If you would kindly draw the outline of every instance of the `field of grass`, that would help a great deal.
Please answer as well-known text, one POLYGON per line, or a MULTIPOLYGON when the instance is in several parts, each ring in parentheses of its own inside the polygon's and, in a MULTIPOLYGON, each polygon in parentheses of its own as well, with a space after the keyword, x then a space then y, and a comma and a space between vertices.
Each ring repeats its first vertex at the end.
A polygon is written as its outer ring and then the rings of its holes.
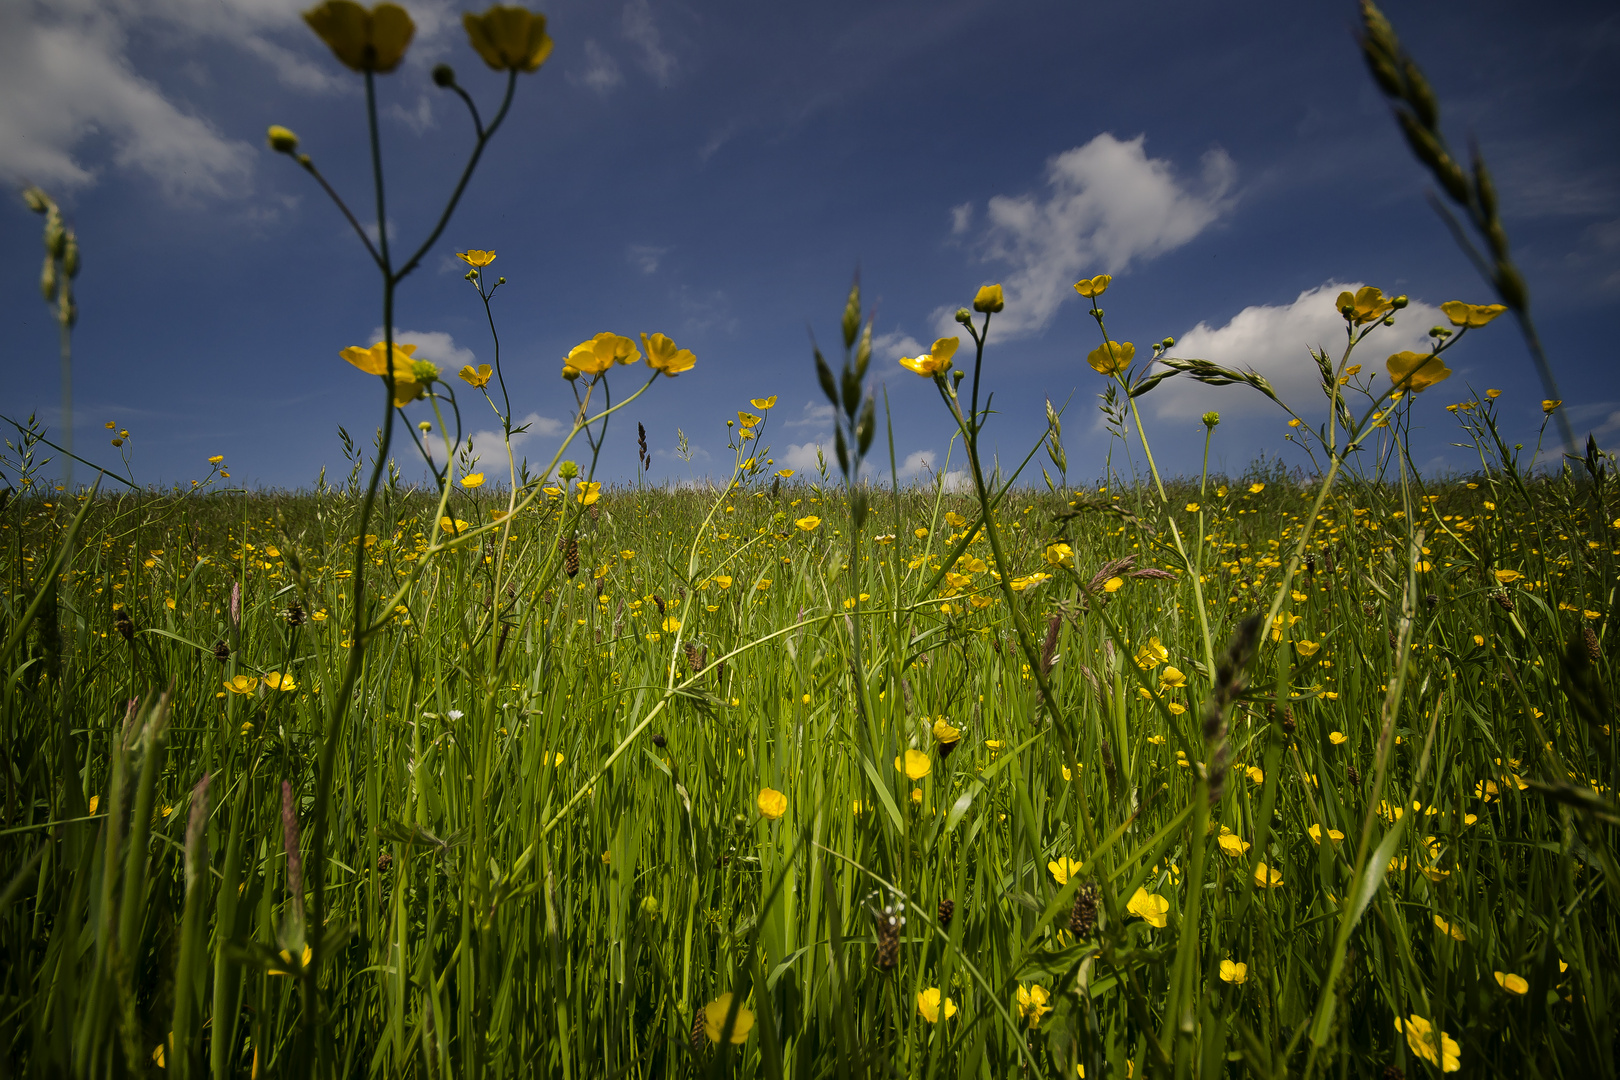
MULTIPOLYGON (((1276 622, 1258 628, 1247 670, 1228 671, 1225 643, 1266 610, 1319 492, 1282 472, 1171 486, 1162 513, 1152 487, 1006 492, 995 521, 1018 592, 1001 592, 974 499, 933 490, 876 490, 857 542, 841 487, 762 477, 721 492, 607 489, 588 507, 556 498, 482 541, 438 554, 370 643, 336 753, 321 897, 312 894, 316 768, 349 651, 356 493, 98 497, 50 623, 36 623, 6 663, 3 907, 5 1058, 27 1072, 293 1075, 314 1060, 340 1075, 1074 1075, 1279 1075, 1437 1072, 1428 1024, 1467 1074, 1607 1075, 1613 1063, 1616 934, 1611 823, 1580 800, 1612 790, 1614 492, 1581 472, 1531 480, 1500 466, 1463 483, 1343 483, 1323 504, 1276 622), (1166 543, 1169 519, 1200 555, 1209 662, 1191 576, 1166 543), (1035 631, 1038 673, 1018 647, 1012 604, 1035 631), (1230 697, 1229 735, 1209 739, 1204 714, 1230 697), (1361 918, 1343 931, 1358 866, 1366 866, 1361 918), (1045 674, 1061 716, 1050 716, 1035 676, 1045 674), (1330 1008, 1317 1051, 1308 1025, 1330 1008)), ((436 498, 385 487, 363 548, 372 596, 393 596, 431 542, 436 498)), ((9 641, 74 508, 39 496, 12 501, 1 524, 9 641)), ((477 527, 508 500, 457 491, 443 526, 477 527)))

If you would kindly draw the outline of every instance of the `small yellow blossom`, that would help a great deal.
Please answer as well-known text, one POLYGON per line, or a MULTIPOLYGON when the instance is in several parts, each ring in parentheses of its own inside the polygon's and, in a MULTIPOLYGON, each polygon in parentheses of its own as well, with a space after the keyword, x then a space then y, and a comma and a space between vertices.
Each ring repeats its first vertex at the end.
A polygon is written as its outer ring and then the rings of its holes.
POLYGON ((496 252, 489 250, 469 249, 468 251, 456 253, 458 258, 477 269, 488 265, 496 259, 496 252))
POLYGON ((462 486, 467 489, 474 489, 482 486, 485 482, 485 474, 481 472, 468 474, 459 481, 462 486))
POLYGON ((1020 983, 1015 994, 1015 999, 1020 1019, 1027 1020, 1030 1027, 1037 1027, 1044 1014, 1053 1011, 1048 1004, 1049 992, 1038 984, 1027 987, 1020 983))
POLYGON ((380 3, 368 10, 352 0, 328 0, 304 13, 304 20, 329 47, 342 64, 355 72, 390 73, 399 65, 414 35, 415 24, 404 9, 393 3, 380 3))
POLYGON ((1087 356, 1087 362, 1095 371, 1106 376, 1114 375, 1128 367, 1134 358, 1135 349, 1133 343, 1127 342, 1120 343, 1109 341, 1092 350, 1087 356))
POLYGON ((787 797, 784 793, 765 786, 757 795, 757 805, 762 815, 769 819, 774 820, 781 818, 786 812, 788 807, 787 797))
POLYGON ((934 342, 930 352, 914 358, 902 357, 898 360, 901 366, 922 376, 930 377, 942 374, 950 368, 952 358, 960 345, 960 338, 954 337, 940 338, 934 342))
POLYGON ((533 73, 552 53, 553 41, 546 33, 546 17, 520 7, 496 5, 481 15, 466 12, 463 16, 463 25, 471 45, 492 70, 533 73))
POLYGON ((1386 367, 1391 380, 1400 388, 1416 393, 1421 392, 1443 381, 1450 376, 1451 371, 1439 357, 1431 353, 1403 351, 1387 357, 1386 367))
POLYGON ((1065 856, 1053 861, 1049 861, 1047 867, 1056 882, 1060 886, 1066 885, 1071 877, 1079 873, 1082 867, 1081 863, 1065 856))
MULTIPOLYGON (((936 1024, 940 1021, 941 1005, 941 990, 935 986, 917 992, 917 1011, 927 1022, 936 1024)), ((947 997, 943 1001, 944 1018, 948 1019, 955 1015, 958 1010, 953 1000, 947 997)))
POLYGON ((1163 928, 1167 925, 1169 905, 1168 900, 1159 894, 1150 894, 1143 888, 1139 887, 1128 903, 1127 912, 1142 918, 1153 928, 1163 928))
POLYGON ((475 368, 471 365, 464 365, 458 373, 459 377, 474 388, 480 388, 488 384, 493 374, 493 368, 486 363, 475 368))
POLYGON ((918 780, 928 775, 931 770, 931 761, 927 754, 919 750, 909 748, 904 755, 895 757, 895 768, 905 773, 910 780, 918 780))
POLYGON ((1409 1049, 1413 1055, 1441 1067, 1443 1072, 1460 1071, 1460 1045, 1447 1033, 1439 1032, 1439 1046, 1436 1045, 1436 1033, 1428 1020, 1413 1014, 1404 1022, 1397 1017, 1394 1022, 1397 1032, 1405 1032, 1409 1049))
POLYGON ((1518 975, 1494 970, 1493 976, 1498 985, 1505 991, 1512 994, 1521 996, 1527 994, 1529 987, 1527 980, 1518 975))
POLYGON ((1103 294, 1111 282, 1111 275, 1103 274, 1087 279, 1083 279, 1075 284, 1074 287, 1078 294, 1085 298, 1091 299, 1103 294))
POLYGON ((1246 981, 1247 973, 1247 963, 1222 960, 1219 967, 1219 975, 1222 981, 1235 985, 1241 985, 1246 981))
POLYGON ((1256 866, 1254 874, 1254 882, 1257 888, 1277 888, 1284 884, 1282 873, 1276 869, 1268 867, 1266 863, 1261 863, 1256 866))
MULTIPOLYGON (((703 1018, 705 1031, 711 1043, 720 1043, 726 1019, 732 1007, 733 993, 727 992, 704 1007, 703 1018)), ((732 1027, 730 1042, 739 1045, 745 1042, 755 1023, 755 1014, 744 1006, 739 1006, 732 1027)))

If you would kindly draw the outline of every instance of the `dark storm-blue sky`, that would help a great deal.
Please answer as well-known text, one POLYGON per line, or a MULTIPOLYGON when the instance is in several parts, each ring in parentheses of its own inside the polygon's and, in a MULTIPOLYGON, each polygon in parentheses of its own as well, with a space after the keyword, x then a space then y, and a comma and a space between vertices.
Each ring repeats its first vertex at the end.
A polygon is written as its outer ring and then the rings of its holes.
MULTIPOLYGON (((567 348, 599 331, 667 333, 699 358, 695 371, 658 383, 611 434, 601 473, 633 474, 635 420, 647 424, 658 479, 726 469, 723 422, 755 395, 779 396, 768 437, 779 460, 804 465, 830 430, 819 416, 806 327, 829 345, 856 266, 885 342, 872 368, 893 406, 897 457, 941 467, 951 428, 930 386, 894 364, 894 348, 933 340, 939 317, 989 281, 1116 273, 1105 304, 1114 336, 1142 343, 1173 334, 1261 368, 1307 419, 1322 412, 1306 350, 1323 298, 1295 299, 1328 283, 1369 282, 1429 304, 1490 297, 1424 200, 1426 187, 1355 50, 1353 4, 1045 3, 679 4, 636 2, 552 6, 553 57, 519 85, 516 103, 443 240, 403 288, 395 322, 444 362, 491 359, 483 312, 450 252, 495 248, 503 360, 517 415, 560 422, 572 401, 556 374, 567 348), (699 450, 690 467, 671 456, 679 426, 699 450)), ((84 248, 75 375, 78 448, 91 459, 111 458, 102 422, 127 426, 138 479, 182 483, 223 452, 239 481, 293 488, 341 465, 337 425, 363 439, 379 419, 381 389, 336 356, 381 325, 376 278, 356 240, 304 174, 263 146, 266 125, 287 124, 363 217, 371 215, 360 86, 279 1, 41 4, 5 0, 0 169, 59 195, 84 248)), ((1620 16, 1594 4, 1411 3, 1385 9, 1435 85, 1454 144, 1476 137, 1497 173, 1504 215, 1577 431, 1620 432, 1620 383, 1606 331, 1620 311, 1620 156, 1614 138, 1620 16)), ((999 414, 986 439, 1020 459, 1044 426, 1042 398, 1072 402, 1064 423, 1072 480, 1096 480, 1107 445, 1094 406, 1102 381, 1083 362, 1097 332, 1065 281, 1066 302, 1013 290, 986 363, 999 414)), ((420 241, 470 145, 466 116, 426 76, 431 63, 448 60, 488 112, 501 85, 465 45, 455 5, 409 5, 424 28, 405 66, 380 82, 391 223, 404 247, 420 241)), ((37 292, 39 222, 14 198, 0 212, 0 310, 10 328, 3 411, 56 418, 55 332, 37 292)), ((1542 396, 1514 327, 1503 320, 1452 353, 1453 380, 1418 401, 1417 461, 1431 468, 1468 468, 1442 405, 1499 386, 1509 436, 1531 442, 1542 396)), ((1204 408, 1224 411, 1214 456, 1234 472, 1261 451, 1284 451, 1285 416, 1237 389, 1188 388, 1143 399, 1156 451, 1173 471, 1196 470, 1204 408)), ((486 405, 461 388, 470 430, 493 427, 486 405)), ((549 440, 537 434, 520 451, 537 458, 549 440)))

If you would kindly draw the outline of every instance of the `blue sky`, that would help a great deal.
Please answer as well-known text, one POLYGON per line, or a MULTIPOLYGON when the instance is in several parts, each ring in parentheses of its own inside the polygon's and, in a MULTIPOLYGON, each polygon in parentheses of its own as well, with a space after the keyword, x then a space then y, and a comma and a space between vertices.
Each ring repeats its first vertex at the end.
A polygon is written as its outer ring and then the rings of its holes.
MULTIPOLYGON (((1083 363, 1097 332, 1069 285, 1081 275, 1116 274, 1104 303, 1113 335, 1142 344, 1173 334, 1178 352, 1260 369, 1308 420, 1324 414, 1307 346, 1340 344, 1331 305, 1341 284, 1367 282, 1425 303, 1491 298, 1425 202, 1426 176, 1410 158, 1353 45, 1354 4, 1148 2, 1107 6, 1027 0, 818 4, 568 2, 548 7, 556 52, 519 95, 441 244, 401 289, 396 325, 444 365, 491 359, 482 309, 450 253, 471 247, 497 250, 497 314, 515 410, 535 431, 519 452, 544 458, 573 400, 556 374, 568 348, 598 332, 665 332, 699 357, 695 370, 656 385, 610 433, 600 474, 633 477, 635 421, 647 424, 658 480, 725 471, 725 421, 752 396, 779 396, 767 435, 779 463, 809 464, 830 433, 811 364, 807 329, 830 346, 854 268, 878 314, 873 383, 888 388, 897 454, 910 477, 943 468, 951 427, 930 385, 895 364, 986 282, 1007 283, 1009 306, 993 325, 986 373, 999 413, 985 437, 1002 456, 1022 457, 1044 426, 1043 398, 1063 404, 1071 482, 1095 482, 1110 444, 1095 407, 1103 381, 1083 363), (679 427, 697 451, 690 465, 673 456, 679 427)), ((165 485, 204 475, 209 454, 224 454, 237 482, 291 488, 343 470, 338 424, 366 443, 380 416, 379 385, 337 358, 342 347, 370 343, 381 322, 376 276, 334 209, 301 171, 263 145, 266 125, 286 124, 363 216, 371 216, 360 79, 340 67, 283 0, 0 0, 0 178, 41 184, 61 200, 84 249, 75 367, 76 445, 91 460, 116 460, 102 423, 127 427, 136 478, 165 485)), ((1620 312, 1620 143, 1615 139, 1620 13, 1604 4, 1393 2, 1385 9, 1435 85, 1453 144, 1476 137, 1496 172, 1504 216, 1575 426, 1609 446, 1620 432, 1620 375, 1609 332, 1620 312)), ((501 86, 465 44, 456 3, 411 3, 420 31, 405 65, 380 81, 392 228, 406 247, 424 236, 472 141, 460 105, 429 82, 431 65, 447 60, 488 113, 501 86)), ((1 411, 59 422, 55 329, 38 295, 39 221, 13 196, 0 207, 0 313, 9 329, 1 411)), ((1533 443, 1543 397, 1514 326, 1504 319, 1450 353, 1454 378, 1418 401, 1415 458, 1429 470, 1470 466, 1443 405, 1498 386, 1508 436, 1533 443)), ((1197 471, 1203 410, 1222 410, 1213 459, 1235 472, 1263 451, 1303 460, 1284 440, 1286 416, 1248 392, 1170 383, 1142 400, 1156 452, 1171 471, 1197 471)), ((1413 317, 1365 347, 1368 364, 1420 338, 1432 320, 1413 317)), ((487 405, 460 386, 471 432, 494 427, 487 405)))

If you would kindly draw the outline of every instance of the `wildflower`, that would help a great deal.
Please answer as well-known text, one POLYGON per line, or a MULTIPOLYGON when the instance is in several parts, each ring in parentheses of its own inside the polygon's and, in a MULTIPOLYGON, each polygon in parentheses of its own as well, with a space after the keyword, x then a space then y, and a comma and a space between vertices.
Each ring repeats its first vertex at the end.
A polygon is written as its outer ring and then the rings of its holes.
POLYGON ((1260 494, 1264 489, 1266 485, 1262 482, 1256 482, 1249 485, 1248 492, 1251 494, 1260 494))
POLYGON ((352 0, 328 0, 303 14, 304 21, 332 50, 342 64, 354 71, 392 72, 401 61, 414 35, 415 24, 404 9, 392 3, 381 3, 368 10, 352 0))
POLYGON ((1250 767, 1244 772, 1248 779, 1253 783, 1259 784, 1264 783, 1264 775, 1263 770, 1258 767, 1250 767))
POLYGON ((787 468, 776 471, 775 476, 783 479, 790 478, 794 475, 795 470, 788 468, 787 468))
POLYGON ((1045 561, 1053 567, 1065 567, 1072 568, 1074 564, 1074 553, 1072 548, 1069 544, 1060 542, 1046 546, 1044 555, 1045 561))
POLYGON ((1443 381, 1450 376, 1451 371, 1436 354, 1405 351, 1390 355, 1386 361, 1386 367, 1390 377, 1397 386, 1415 393, 1420 392, 1443 381))
POLYGON ((1185 674, 1174 666, 1167 666, 1160 677, 1159 684, 1160 691, 1185 687, 1187 681, 1185 674))
POLYGON ((468 249, 468 251, 456 253, 458 258, 475 268, 480 268, 488 265, 496 259, 496 252, 489 250, 468 249))
MULTIPOLYGON (((712 1043, 720 1043, 727 1016, 732 1007, 733 993, 727 992, 703 1008, 703 1019, 705 1032, 712 1043)), ((755 1023, 755 1014, 744 1006, 739 1005, 733 1023, 730 1039, 731 1043, 740 1045, 746 1041, 755 1023)))
POLYGON ((1246 851, 1250 849, 1252 845, 1244 841, 1237 835, 1222 827, 1218 841, 1218 845, 1225 854, 1235 858, 1242 857, 1246 851))
POLYGON ((821 522, 821 518, 811 515, 796 520, 795 525, 801 530, 807 532, 815 530, 821 522))
MULTIPOLYGON (((936 986, 917 992, 917 1012, 930 1023, 936 1024, 940 1021, 941 1003, 941 991, 936 986)), ((953 1000, 947 997, 942 1000, 946 1020, 955 1015, 958 1010, 953 1000)))
POLYGON ((1037 983, 1027 988, 1019 983, 1015 997, 1020 1019, 1027 1019, 1030 1027, 1036 1027, 1045 1013, 1053 1011, 1048 1004, 1049 992, 1037 983))
POLYGON ((1079 873, 1082 867, 1081 863, 1065 856, 1053 861, 1048 862, 1047 867, 1056 882, 1060 886, 1066 885, 1071 877, 1079 873))
POLYGON ((914 358, 901 357, 899 362, 903 367, 925 377, 940 375, 950 368, 952 358, 960 345, 960 338, 954 337, 935 339, 930 352, 914 358))
POLYGON ((774 395, 767 398, 756 398, 750 399, 750 404, 755 408, 763 412, 773 408, 778 398, 774 395))
POLYGON ((532 73, 547 59, 553 49, 553 41, 546 32, 546 17, 521 8, 495 5, 482 15, 463 14, 463 24, 471 45, 491 69, 532 73))
POLYGON ((1523 577, 1522 573, 1518 571, 1509 569, 1498 569, 1492 573, 1499 584, 1506 585, 1518 580, 1523 577))
POLYGON ((961 736, 961 730, 953 726, 945 716, 940 716, 935 721, 932 727, 932 733, 936 741, 943 745, 952 745, 958 742, 961 736))
POLYGON ((1134 357, 1134 344, 1129 342, 1117 343, 1109 341, 1099 346, 1087 354, 1087 362, 1097 372, 1106 376, 1114 375, 1128 367, 1134 357))
POLYGON ((786 794, 768 787, 760 789, 757 798, 757 805, 762 815, 769 819, 774 820, 781 818, 786 813, 788 806, 786 794))
POLYGON ((1329 733, 1329 743, 1335 746, 1341 745, 1348 741, 1348 736, 1342 732, 1334 730, 1329 733))
POLYGON ((208 462, 213 465, 219 465, 223 460, 223 455, 214 455, 209 458, 208 462))
POLYGON ((1518 975, 1494 970, 1493 976, 1498 985, 1505 991, 1512 994, 1521 996, 1526 994, 1529 988, 1527 980, 1518 975))
POLYGON ((733 585, 733 578, 728 575, 717 575, 711 580, 722 590, 727 590, 733 585))
POLYGON ((1562 404, 1562 400, 1545 399, 1541 402, 1543 413, 1549 415, 1558 409, 1562 404))
MULTIPOLYGON (((1442 303, 1441 308, 1454 326, 1472 328, 1482 327, 1507 310, 1502 304, 1476 305, 1457 300, 1442 303)), ((1497 392, 1490 393, 1491 398, 1496 396, 1497 392)))
POLYGON ((1145 888, 1139 887, 1128 903, 1127 908, 1128 913, 1141 917, 1153 928, 1162 928, 1167 926, 1169 905, 1168 900, 1161 895, 1147 893, 1145 888))
POLYGON ((1397 1017, 1394 1022, 1397 1032, 1405 1032, 1408 1046, 1413 1055, 1441 1067, 1443 1072, 1454 1072, 1460 1070, 1460 1046, 1450 1035, 1443 1032, 1439 1033, 1439 1047, 1436 1046, 1435 1032, 1430 1022, 1413 1013, 1405 1023, 1397 1017))
POLYGON ((1156 636, 1149 638, 1148 642, 1139 648, 1134 658, 1138 667, 1145 670, 1151 670, 1168 660, 1168 651, 1156 636))
POLYGON ((663 620, 662 627, 663 632, 668 633, 673 633, 677 631, 681 628, 681 621, 676 617, 671 615, 663 620))
POLYGON ((1380 289, 1370 286, 1364 286, 1353 295, 1347 291, 1340 293, 1335 304, 1337 310, 1354 325, 1361 325, 1381 320, 1396 308, 1393 300, 1383 297, 1380 289))
MULTIPOLYGON (((1314 844, 1320 845, 1322 831, 1322 827, 1318 824, 1312 824, 1307 831, 1314 844)), ((1336 844, 1343 840, 1344 834, 1339 830, 1329 828, 1328 835, 1331 841, 1336 844)))
POLYGON ((1279 870, 1269 867, 1264 863, 1259 863, 1256 867, 1254 874, 1254 881, 1257 888, 1278 888, 1284 883, 1282 874, 1279 870))
POLYGON ((414 360, 415 344, 394 343, 391 363, 387 360, 388 350, 385 342, 378 342, 368 349, 356 346, 343 349, 340 356, 358 368, 370 374, 386 377, 391 368, 394 381, 394 404, 401 407, 422 396, 428 384, 438 374, 431 364, 414 360), (426 366, 418 371, 418 363, 426 366))
POLYGON ((272 670, 264 675, 263 682, 268 689, 289 692, 296 690, 298 686, 290 674, 286 675, 272 670))
POLYGON ((575 499, 577 503, 583 506, 588 506, 597 502, 600 498, 601 482, 576 481, 575 499))
POLYGON ((488 384, 494 371, 490 365, 484 364, 475 368, 471 365, 465 365, 458 373, 460 378, 474 388, 480 388, 488 384))
POLYGON ((761 422, 763 418, 747 412, 740 411, 737 413, 739 425, 745 429, 752 428, 761 422))
POLYGON ((928 775, 931 770, 931 761, 927 754, 915 749, 908 749, 903 756, 897 756, 895 760, 895 768, 905 773, 910 780, 918 780, 928 775))
POLYGON ((1246 981, 1247 973, 1247 963, 1222 960, 1219 967, 1219 975, 1222 981, 1235 985, 1240 985, 1246 981))
POLYGON ((993 313, 1002 311, 1004 306, 1003 290, 1001 284, 994 284, 981 287, 976 294, 973 304, 974 311, 984 313, 993 313))
POLYGON ((1026 577, 1014 578, 1010 584, 1014 592, 1022 592, 1039 585, 1043 582, 1050 579, 1051 575, 1044 573, 1038 572, 1026 577))
POLYGON ((485 474, 481 472, 466 475, 458 482, 465 488, 470 490, 475 489, 481 486, 485 483, 485 474))
POLYGON ((599 375, 607 371, 616 364, 629 365, 640 361, 641 355, 630 338, 604 331, 574 347, 565 358, 565 364, 585 374, 599 375))
POLYGON ((1103 588, 1106 593, 1111 594, 1116 592, 1124 585, 1124 579, 1116 576, 1110 578, 1104 583, 1103 588))
POLYGON ((1102 295, 1111 282, 1111 275, 1103 274, 1089 279, 1083 279, 1074 285, 1075 290, 1083 297, 1090 299, 1102 295))
POLYGON ((223 682, 225 690, 242 695, 249 695, 255 692, 258 686, 258 679, 247 675, 237 675, 223 682))
POLYGON ((1460 926, 1450 923, 1442 917, 1435 915, 1433 921, 1436 928, 1452 937, 1456 941, 1463 942, 1467 940, 1465 931, 1460 926))

